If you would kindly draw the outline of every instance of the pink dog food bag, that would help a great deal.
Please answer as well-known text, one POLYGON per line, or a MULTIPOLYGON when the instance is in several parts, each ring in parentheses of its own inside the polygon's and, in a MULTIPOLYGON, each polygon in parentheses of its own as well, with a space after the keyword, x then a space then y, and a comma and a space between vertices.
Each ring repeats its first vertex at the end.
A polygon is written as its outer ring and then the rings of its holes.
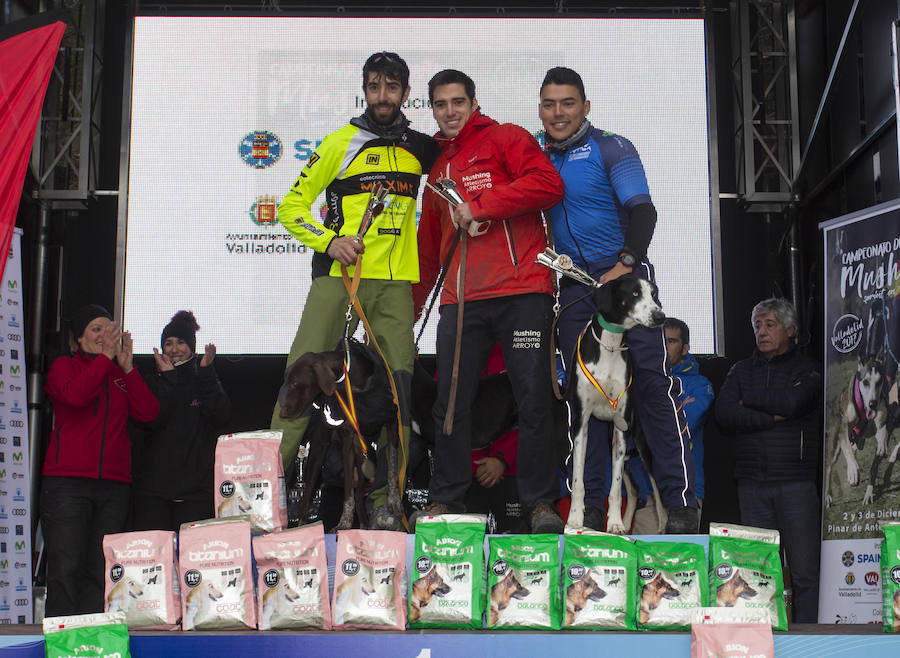
POLYGON ((182 525, 179 536, 180 545, 179 560, 182 600, 184 613, 183 630, 255 629, 256 625, 256 604, 252 571, 251 538, 249 520, 205 520, 182 525))
POLYGON ((171 531, 147 531, 105 535, 103 539, 103 551, 106 563, 104 612, 125 612, 127 626, 131 629, 164 630, 176 630, 181 617, 181 601, 175 553, 176 534, 171 531))
POLYGON ((220 436, 215 450, 214 501, 216 509, 216 519, 247 514, 251 516, 252 530, 255 534, 278 531, 287 527, 287 511, 283 469, 280 451, 281 431, 261 430, 220 436))
POLYGON ((307 628, 322 628, 329 631, 332 625, 331 610, 329 599, 327 565, 323 524, 318 522, 303 527, 255 537, 252 541, 254 556, 257 565, 259 626, 260 630, 307 628))
POLYGON ((693 623, 692 628, 691 658, 774 658, 774 643, 771 625, 767 623, 727 623, 723 624, 709 623, 693 623))
POLYGON ((334 574, 333 610, 335 630, 356 629, 371 629, 404 630, 406 623, 406 604, 404 600, 403 572, 406 559, 406 533, 385 531, 348 530, 337 532, 337 549, 334 574))

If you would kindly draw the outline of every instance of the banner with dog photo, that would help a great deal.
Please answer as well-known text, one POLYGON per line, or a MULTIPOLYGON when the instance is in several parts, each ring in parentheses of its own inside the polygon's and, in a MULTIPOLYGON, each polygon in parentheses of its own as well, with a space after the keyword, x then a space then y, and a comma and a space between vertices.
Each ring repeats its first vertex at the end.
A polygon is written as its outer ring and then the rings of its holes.
POLYGON ((825 295, 824 323, 825 349, 823 521, 819 621, 823 623, 864 623, 881 620, 881 596, 879 566, 880 520, 900 520, 900 469, 895 468, 900 446, 897 373, 900 354, 900 224, 900 201, 893 201, 820 224, 824 231, 825 295))

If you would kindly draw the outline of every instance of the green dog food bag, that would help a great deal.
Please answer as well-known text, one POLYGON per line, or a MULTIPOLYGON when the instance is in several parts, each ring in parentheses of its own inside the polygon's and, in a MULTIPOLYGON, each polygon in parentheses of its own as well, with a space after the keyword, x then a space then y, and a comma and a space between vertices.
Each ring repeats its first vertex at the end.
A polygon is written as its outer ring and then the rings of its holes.
POLYGON ((126 621, 126 613, 122 611, 110 613, 96 613, 77 615, 50 617, 43 620, 46 658, 70 658, 74 656, 89 658, 130 658, 129 639, 126 621))
POLYGON ((689 630, 696 609, 706 606, 708 598, 707 561, 703 545, 686 542, 647 542, 635 540, 638 551, 637 571, 638 575, 639 601, 638 627, 642 629, 659 630, 689 630))
POLYGON ((419 518, 415 527, 415 543, 413 569, 410 579, 408 620, 411 628, 443 628, 482 629, 485 595, 484 572, 484 541, 487 517, 479 514, 445 514, 419 518))
POLYGON ((710 527, 709 562, 709 599, 717 607, 731 607, 765 611, 767 622, 776 630, 787 630, 787 620, 783 592, 783 576, 779 551, 780 537, 778 531, 737 525, 712 523, 710 527))
POLYGON ((490 598, 487 628, 559 629, 560 617, 560 604, 558 592, 559 540, 556 534, 537 534, 489 537, 488 588, 490 598))
POLYGON ((614 630, 636 630, 636 598, 637 549, 631 540, 620 536, 596 532, 578 530, 573 532, 566 531, 562 562, 563 628, 609 629, 614 630))
POLYGON ((895 633, 900 632, 900 522, 883 522, 882 527, 884 538, 881 547, 881 567, 883 610, 883 631, 887 633, 895 633))

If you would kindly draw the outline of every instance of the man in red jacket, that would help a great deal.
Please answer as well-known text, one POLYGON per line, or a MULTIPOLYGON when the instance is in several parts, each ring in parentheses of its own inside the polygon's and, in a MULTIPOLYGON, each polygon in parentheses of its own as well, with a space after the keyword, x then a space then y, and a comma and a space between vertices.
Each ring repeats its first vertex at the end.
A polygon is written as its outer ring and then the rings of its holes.
POLYGON ((419 312, 450 252, 458 230, 467 234, 453 253, 443 287, 437 343, 438 395, 433 414, 436 425, 435 470, 430 484, 428 514, 464 511, 464 497, 471 481, 470 410, 480 374, 495 343, 500 342, 519 410, 518 489, 523 507, 529 511, 532 533, 562 532, 563 524, 553 505, 558 493, 556 461, 552 443, 551 386, 548 370, 552 304, 550 271, 534 262, 546 243, 540 212, 563 199, 563 182, 532 136, 518 125, 500 124, 479 112, 474 82, 463 72, 448 69, 435 75, 429 82, 429 95, 440 132, 436 137, 443 149, 428 178, 433 185, 446 178, 453 180, 464 202, 454 208, 429 189, 425 191, 418 235, 421 282, 413 287, 414 306, 419 312), (453 371, 460 295, 464 303, 458 367, 458 382, 451 434, 443 434, 453 371), (459 267, 462 250, 467 252, 465 271, 459 267))

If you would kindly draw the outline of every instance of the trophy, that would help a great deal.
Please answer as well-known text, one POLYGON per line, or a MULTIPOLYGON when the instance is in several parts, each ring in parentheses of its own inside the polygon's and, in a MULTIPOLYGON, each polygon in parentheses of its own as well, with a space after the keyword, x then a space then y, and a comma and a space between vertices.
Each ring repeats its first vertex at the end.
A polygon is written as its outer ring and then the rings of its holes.
POLYGON ((354 238, 356 242, 362 242, 363 237, 374 221, 386 208, 390 206, 391 201, 388 200, 387 187, 383 186, 381 182, 377 182, 374 186, 370 193, 369 199, 359 229, 358 233, 354 238))
POLYGON ((537 255, 535 262, 555 271, 582 284, 593 287, 598 288, 602 285, 598 282, 586 272, 574 264, 571 258, 565 254, 558 254, 548 246, 543 252, 537 255))
MULTIPOLYGON (((436 183, 432 184, 426 180, 425 185, 446 201, 454 209, 465 202, 457 189, 457 184, 451 178, 444 178, 436 181, 436 183)), ((481 235, 487 232, 490 227, 490 221, 479 221, 473 220, 468 227, 468 234, 473 237, 481 235)))

